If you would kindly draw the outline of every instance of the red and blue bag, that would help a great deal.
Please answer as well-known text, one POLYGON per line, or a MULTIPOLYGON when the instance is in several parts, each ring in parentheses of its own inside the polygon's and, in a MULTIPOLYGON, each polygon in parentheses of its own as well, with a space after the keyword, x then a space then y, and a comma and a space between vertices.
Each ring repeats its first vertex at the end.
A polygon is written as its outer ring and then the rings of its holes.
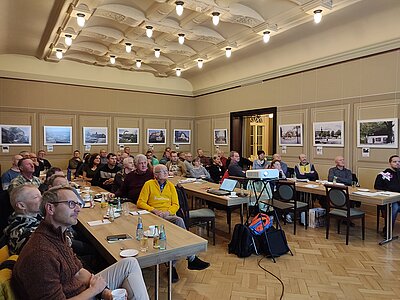
POLYGON ((266 230, 272 226, 272 224, 271 220, 269 216, 263 213, 258 213, 252 220, 249 226, 249 227, 251 231, 254 235, 261 235, 266 230))

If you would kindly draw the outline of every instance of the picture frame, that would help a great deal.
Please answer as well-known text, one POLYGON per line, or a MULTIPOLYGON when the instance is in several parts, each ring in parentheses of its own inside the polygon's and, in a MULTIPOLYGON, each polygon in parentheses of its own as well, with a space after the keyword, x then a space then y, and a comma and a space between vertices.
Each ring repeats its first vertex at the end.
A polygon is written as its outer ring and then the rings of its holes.
POLYGON ((44 126, 44 145, 72 145, 72 126, 44 126))
POLYGON ((21 146, 31 146, 32 140, 32 132, 31 134, 32 129, 30 125, 0 125, 0 133, 1 131, 0 140, 0 145, 21 146))
POLYGON ((117 128, 117 144, 120 145, 135 145, 139 144, 139 128, 117 128))
POLYGON ((154 144, 166 144, 166 129, 147 129, 147 144, 151 145, 154 144))
POLYGON ((283 125, 279 125, 279 145, 282 146, 303 146, 303 124, 281 124, 283 125))
POLYGON ((173 136, 174 136, 173 143, 173 144, 178 145, 186 144, 190 144, 191 140, 191 130, 185 129, 174 129, 173 136))
POLYGON ((313 146, 336 147, 344 147, 344 121, 334 121, 330 122, 313 122, 313 146))
POLYGON ((357 148, 398 148, 398 118, 388 118, 386 119, 357 120, 357 148))
POLYGON ((214 133, 213 138, 214 136, 214 145, 228 145, 228 129, 214 129, 214 133))
POLYGON ((106 127, 83 127, 83 144, 86 145, 94 145, 92 144, 101 145, 107 145, 108 143, 108 128, 106 127))

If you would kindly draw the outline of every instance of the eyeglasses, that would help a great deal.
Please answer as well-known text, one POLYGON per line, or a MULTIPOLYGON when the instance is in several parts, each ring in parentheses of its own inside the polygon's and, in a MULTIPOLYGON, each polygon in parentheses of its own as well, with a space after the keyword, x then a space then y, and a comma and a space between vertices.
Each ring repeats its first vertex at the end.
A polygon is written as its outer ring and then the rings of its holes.
POLYGON ((83 207, 83 203, 79 202, 76 202, 72 200, 64 200, 66 201, 51 202, 49 202, 54 204, 63 203, 67 203, 69 208, 71 209, 75 209, 77 205, 81 208, 83 207))

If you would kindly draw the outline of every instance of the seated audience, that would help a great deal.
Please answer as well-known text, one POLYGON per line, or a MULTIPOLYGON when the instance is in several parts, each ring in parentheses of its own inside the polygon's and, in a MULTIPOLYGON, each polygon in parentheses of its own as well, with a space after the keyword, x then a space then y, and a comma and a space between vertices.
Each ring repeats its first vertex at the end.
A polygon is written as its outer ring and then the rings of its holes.
POLYGON ((100 166, 96 172, 95 175, 92 180, 92 185, 97 186, 99 186, 106 190, 110 192, 114 192, 114 180, 116 175, 119 170, 120 172, 120 168, 116 166, 116 155, 113 153, 109 153, 107 156, 107 164, 100 166))
POLYGON ((37 177, 41 176, 40 175, 40 167, 39 163, 37 159, 37 155, 33 152, 29 154, 32 161, 34 165, 35 170, 33 175, 37 177))
POLYGON ((60 168, 56 167, 52 167, 47 171, 46 176, 44 183, 41 183, 39 187, 40 192, 42 193, 48 189, 49 187, 49 182, 50 178, 54 175, 59 175, 65 177, 65 176, 63 172, 60 168))
POLYGON ((170 176, 184 176, 184 177, 188 176, 188 173, 185 164, 181 161, 179 160, 178 155, 176 151, 171 151, 170 154, 170 161, 167 162, 166 165, 167 168, 170 176))
POLYGON ((352 184, 352 171, 346 168, 345 169, 345 164, 343 156, 338 156, 335 158, 335 162, 336 166, 329 169, 328 176, 328 181, 333 182, 335 179, 337 183, 342 183, 346 185, 351 186, 352 184))
POLYGON ((129 146, 125 146, 124 149, 124 153, 128 154, 128 156, 131 156, 130 151, 131 153, 131 150, 129 146))
POLYGON ((197 157, 199 157, 201 161, 201 164, 206 168, 208 168, 211 164, 211 158, 204 155, 203 149, 199 148, 197 150, 197 157))
MULTIPOLYGON (((168 176, 168 168, 161 164, 154 167, 154 173, 155 179, 150 180, 145 183, 141 191, 137 204, 137 208, 147 210, 156 215, 169 221, 182 228, 186 229, 185 224, 182 218, 176 216, 179 206, 178 196, 174 185, 167 180, 168 176)), ((194 255, 188 256, 188 268, 192 270, 202 270, 209 267, 209 263, 203 261, 194 255)), ((173 262, 173 267, 172 274, 173 282, 177 282, 179 279, 175 266, 177 262, 173 262)))
POLYGON ((170 152, 171 154, 171 149, 170 147, 166 147, 162 157, 159 161, 160 164, 164 164, 165 165, 169 160, 170 162, 170 156, 171 158, 170 152))
POLYGON ((257 151, 258 159, 254 160, 253 163, 252 169, 264 169, 268 167, 269 166, 268 162, 265 157, 265 152, 263 150, 259 150, 257 151))
POLYGON ((69 160, 68 165, 68 169, 70 173, 75 175, 76 169, 82 164, 82 160, 80 157, 80 152, 79 150, 75 150, 73 154, 73 157, 69 160))
POLYGON ((307 161, 307 156, 304 154, 300 154, 299 157, 300 162, 299 163, 295 165, 295 174, 297 179, 307 179, 313 181, 318 180, 319 177, 317 172, 315 169, 313 164, 312 164, 307 161))
POLYGON ((8 191, 11 192, 13 188, 18 187, 16 186, 27 184, 31 184, 39 188, 41 182, 39 178, 33 175, 35 170, 34 165, 31 159, 29 158, 23 158, 18 161, 18 167, 20 171, 20 173, 17 177, 12 180, 8 188, 8 191))
POLYGON ((22 160, 22 156, 18 154, 16 155, 14 155, 12 159, 12 164, 11 168, 2 174, 1 180, 2 184, 2 188, 3 190, 7 190, 12 180, 17 177, 20 173, 20 169, 18 167, 18 163, 21 158, 22 160))
POLYGON ((91 156, 91 153, 85 152, 87 153, 84 153, 82 162, 76 170, 75 175, 75 177, 83 177, 83 170, 89 165, 89 161, 91 156))
POLYGON ((230 154, 230 162, 228 168, 228 170, 229 176, 244 177, 245 177, 245 172, 241 166, 239 165, 240 157, 239 153, 235 151, 231 151, 230 154))
POLYGON ((279 161, 282 169, 286 177, 289 177, 288 167, 286 163, 282 161, 281 155, 277 153, 275 153, 272 158, 274 160, 275 160, 279 161))
POLYGON ((70 241, 66 234, 67 228, 77 224, 77 220, 82 204, 71 188, 67 187, 58 187, 44 193, 41 206, 41 210, 44 218, 21 252, 19 257, 13 269, 12 284, 19 299, 68 299, 76 297, 78 299, 92 299, 96 297, 104 299, 112 299, 111 290, 122 287, 128 291, 128 299, 149 299, 139 264, 135 258, 123 259, 95 275, 83 268, 81 261, 77 258, 70 246, 70 241))
POLYGON ((216 153, 220 158, 220 160, 225 170, 227 167, 227 162, 228 158, 226 156, 225 158, 225 154, 224 151, 223 151, 219 149, 216 152, 216 153))
POLYGON ((50 162, 46 159, 44 158, 46 154, 47 153, 43 150, 39 150, 37 154, 37 158, 39 163, 40 171, 46 171, 51 168, 51 166, 50 162))
POLYGON ((152 150, 148 150, 146 153, 146 155, 148 162, 148 167, 151 169, 153 169, 154 166, 159 164, 159 160, 158 159, 154 157, 154 154, 152 150))
POLYGON ((213 182, 218 183, 221 181, 223 174, 224 176, 225 169, 222 162, 221 163, 220 156, 217 154, 216 153, 213 157, 213 162, 210 167, 209 170, 210 176, 213 182))
POLYGON ((118 190, 122 185, 125 179, 128 174, 135 170, 134 159, 133 157, 128 157, 123 160, 123 169, 118 172, 115 177, 114 184, 114 190, 118 190))
POLYGON ((18 154, 20 155, 24 158, 30 158, 30 152, 25 150, 22 151, 18 154))
POLYGON ((100 166, 100 155, 97 153, 91 154, 88 162, 83 169, 83 179, 87 181, 92 181, 92 180, 95 175, 97 171, 100 166))
POLYGON ((186 167, 187 171, 190 171, 191 168, 193 168, 193 163, 192 165, 193 160, 193 156, 191 152, 187 152, 186 154, 185 152, 185 160, 183 161, 186 167))
POLYGON ((101 149, 100 152, 100 160, 101 160, 100 164, 102 165, 106 165, 108 162, 108 157, 107 159, 108 154, 106 150, 105 149, 101 149))
POLYGON ((211 178, 209 172, 206 170, 204 166, 202 166, 201 161, 199 157, 196 157, 193 161, 193 167, 189 170, 190 176, 191 177, 196 178, 200 178, 208 180, 212 179, 211 178))
POLYGON ((282 163, 278 160, 274 160, 272 161, 271 162, 270 167, 271 169, 275 169, 279 170, 279 179, 286 179, 286 175, 283 170, 281 164, 282 163))

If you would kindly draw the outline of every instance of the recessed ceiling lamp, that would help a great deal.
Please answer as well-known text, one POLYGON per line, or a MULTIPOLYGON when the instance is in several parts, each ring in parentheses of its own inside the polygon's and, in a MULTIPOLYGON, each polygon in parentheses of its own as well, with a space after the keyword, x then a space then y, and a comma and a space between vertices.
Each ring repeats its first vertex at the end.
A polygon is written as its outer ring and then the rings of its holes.
POLYGON ((314 11, 314 22, 317 24, 321 22, 322 18, 322 10, 320 9, 318 9, 314 11))
POLYGON ((61 49, 56 49, 56 56, 58 59, 62 59, 63 55, 63 53, 61 49))
POLYGON ((232 48, 231 47, 227 47, 225 48, 226 52, 226 57, 229 58, 231 57, 232 52, 232 48))
POLYGON ((125 45, 125 49, 127 53, 131 53, 132 48, 132 44, 128 42, 126 42, 125 45))
POLYGON ((139 59, 137 59, 136 62, 136 67, 139 68, 141 67, 142 63, 143 62, 139 59))
POLYGON ((176 12, 178 16, 181 16, 183 13, 183 8, 184 2, 182 1, 177 1, 175 2, 176 6, 176 12))
POLYGON ((151 38, 153 33, 153 27, 151 26, 146 26, 146 34, 148 38, 151 38))
POLYGON ((201 69, 203 67, 204 61, 203 59, 198 59, 197 62, 198 68, 201 69))
POLYGON ((270 31, 266 31, 264 32, 263 33, 263 41, 264 43, 268 43, 270 39, 270 31))
POLYGON ((65 43, 67 46, 71 46, 72 44, 72 35, 68 34, 65 34, 65 43))
POLYGON ((179 44, 182 44, 180 45, 184 44, 185 36, 185 34, 181 33, 179 34, 178 35, 178 40, 179 44))
POLYGON ((155 57, 158 58, 160 57, 161 50, 159 48, 155 48, 154 51, 155 57))
POLYGON ((78 26, 83 27, 84 27, 85 23, 85 14, 83 13, 77 13, 77 22, 78 26))
POLYGON ((182 70, 179 68, 176 69, 176 74, 178 77, 182 75, 181 74, 182 70))
POLYGON ((217 26, 219 23, 220 17, 220 13, 218 12, 213 12, 212 15, 212 21, 215 26, 217 26))
POLYGON ((110 55, 110 62, 111 64, 115 64, 116 60, 116 56, 114 55, 110 55))

